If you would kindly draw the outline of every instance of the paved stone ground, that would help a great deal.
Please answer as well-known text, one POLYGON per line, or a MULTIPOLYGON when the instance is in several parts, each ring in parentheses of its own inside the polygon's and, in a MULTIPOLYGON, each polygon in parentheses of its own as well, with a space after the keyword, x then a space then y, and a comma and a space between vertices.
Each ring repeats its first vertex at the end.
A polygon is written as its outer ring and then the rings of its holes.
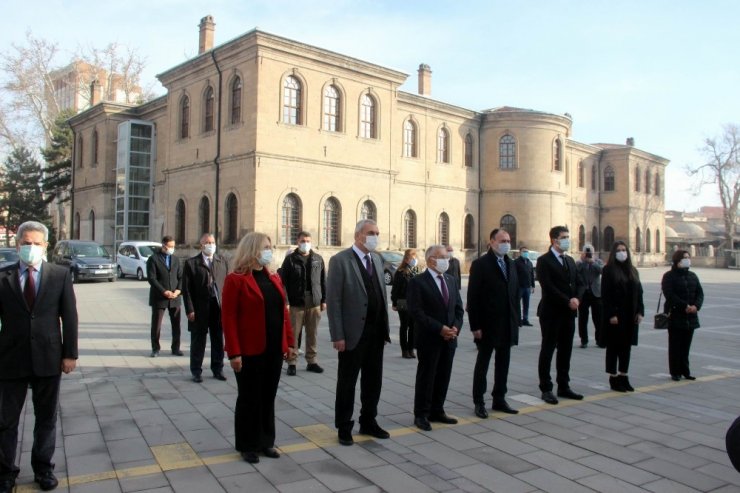
MULTIPOLYGON (((229 370, 226 384, 207 377, 202 385, 190 382, 187 356, 149 359, 147 284, 133 280, 76 285, 81 322, 79 370, 63 379, 56 456, 61 492, 314 492, 337 491, 367 492, 480 491, 521 492, 655 492, 740 492, 740 475, 731 466, 725 452, 724 435, 730 423, 740 412, 740 271, 697 270, 707 294, 692 352, 692 368, 699 380, 672 382, 667 374, 666 333, 643 324, 639 347, 633 349, 631 380, 638 392, 621 395, 608 391, 603 349, 573 349, 572 388, 587 395, 585 401, 549 406, 540 401, 535 372, 540 339, 538 327, 521 329, 521 345, 513 350, 508 400, 522 412, 514 417, 496 414, 482 421, 473 416, 470 396, 475 349, 466 326, 457 352, 446 412, 460 418, 460 424, 422 432, 413 427, 412 405, 415 361, 400 358, 396 315, 392 313, 394 344, 386 348, 384 382, 378 422, 392 433, 389 440, 361 440, 352 447, 338 446, 332 423, 337 360, 331 347, 325 319, 320 327, 320 359, 327 372, 321 375, 306 372, 303 360, 295 377, 282 376, 277 403, 277 443, 284 455, 278 460, 264 459, 254 466, 241 461, 233 449, 233 411, 236 395, 235 380, 229 370)), ((33 422, 30 403, 26 410, 19 456, 21 471, 17 491, 33 491, 30 455, 33 422)), ((663 269, 642 269, 648 320, 653 318, 663 269)), ((169 347, 169 324, 163 323, 163 348, 169 347)), ((183 348, 187 354, 189 338, 185 332, 183 348)))

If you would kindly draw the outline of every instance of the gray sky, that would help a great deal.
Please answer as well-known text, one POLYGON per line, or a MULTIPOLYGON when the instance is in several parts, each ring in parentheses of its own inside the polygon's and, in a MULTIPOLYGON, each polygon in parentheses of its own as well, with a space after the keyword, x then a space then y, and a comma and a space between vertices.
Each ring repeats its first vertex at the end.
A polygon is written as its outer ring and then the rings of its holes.
POLYGON ((415 93, 418 63, 428 63, 433 71, 432 98, 474 110, 508 105, 573 115, 573 139, 587 143, 607 142, 623 144, 626 137, 634 137, 637 147, 672 160, 666 175, 666 208, 691 211, 702 205, 719 205, 715 189, 706 186, 697 197, 694 193, 696 183, 683 172, 687 164, 702 162, 698 150, 705 137, 719 135, 723 123, 740 123, 740 65, 738 61, 740 2, 729 0, 600 0, 460 1, 312 0, 302 1, 264 0, 163 0, 108 2, 81 0, 26 0, 4 4, 6 23, 0 33, 0 47, 23 42, 29 28, 35 36, 58 42, 63 51, 59 61, 63 65, 79 46, 103 46, 113 41, 138 49, 148 60, 143 85, 152 84, 160 95, 164 92, 155 75, 197 54, 198 22, 205 14, 215 16, 217 45, 255 28, 399 70, 410 75, 403 89, 415 93))

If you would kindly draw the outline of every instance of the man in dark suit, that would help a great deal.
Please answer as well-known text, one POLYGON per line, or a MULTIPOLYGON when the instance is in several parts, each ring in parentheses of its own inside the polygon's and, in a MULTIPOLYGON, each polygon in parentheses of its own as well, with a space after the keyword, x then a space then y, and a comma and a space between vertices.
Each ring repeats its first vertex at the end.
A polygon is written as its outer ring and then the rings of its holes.
POLYGON ((151 340, 152 348, 151 357, 157 357, 160 350, 160 340, 161 327, 164 311, 168 309, 172 330, 172 339, 171 350, 173 355, 182 357, 183 353, 180 349, 180 326, 182 269, 178 258, 174 256, 175 248, 174 238, 170 236, 165 236, 162 241, 162 248, 160 252, 150 256, 147 262, 147 277, 150 285, 149 304, 152 308, 151 327, 151 340))
POLYGON ((464 311, 457 280, 445 273, 449 266, 449 255, 443 245, 434 245, 427 249, 425 255, 427 266, 426 272, 411 279, 407 288, 407 304, 409 313, 414 320, 416 330, 415 339, 418 361, 415 388, 414 413, 414 422, 417 427, 425 431, 431 431, 430 421, 448 424, 456 424, 457 420, 448 416, 443 409, 451 375, 454 356, 457 345, 457 337, 462 326, 464 311))
POLYGON ((210 334, 211 352, 211 360, 210 365, 214 378, 223 381, 227 380, 223 374, 224 344, 220 305, 224 282, 229 270, 228 261, 216 252, 215 236, 207 232, 200 238, 201 253, 187 260, 183 270, 182 282, 183 296, 188 324, 188 329, 191 334, 190 366, 193 382, 202 383, 202 364, 205 352, 207 334, 210 334))
POLYGON ((534 267, 528 255, 529 251, 523 244, 520 248, 520 254, 514 262, 516 268, 520 290, 521 304, 521 326, 532 326, 528 319, 530 296, 534 292, 535 282, 534 267))
POLYGON ((467 308, 470 326, 478 350, 473 379, 473 398, 476 415, 482 419, 489 417, 485 405, 484 396, 487 386, 486 376, 492 355, 495 349, 494 387, 492 392, 493 402, 492 409, 510 414, 518 414, 517 410, 512 409, 505 400, 510 359, 511 346, 517 345, 520 321, 519 300, 519 283, 516 268, 507 254, 510 249, 510 234, 502 229, 494 229, 489 235, 489 249, 487 253, 474 261, 471 266, 467 294, 467 308))
POLYGON ((583 396, 574 392, 569 385, 569 372, 575 326, 575 319, 579 304, 578 295, 578 283, 574 259, 564 254, 570 247, 569 230, 564 226, 554 226, 549 233, 551 247, 549 251, 538 258, 536 272, 542 291, 542 297, 537 312, 540 322, 542 337, 542 342, 538 365, 538 369, 542 399, 549 404, 557 404, 558 400, 552 392, 553 386, 550 371, 553 354, 557 348, 556 364, 558 389, 557 393, 558 397, 580 400, 583 396))
POLYGON ((382 385, 382 369, 384 344, 390 341, 386 293, 383 277, 382 261, 378 255, 373 253, 378 246, 379 230, 375 221, 367 219, 358 222, 355 229, 354 243, 351 247, 336 254, 330 260, 327 282, 327 310, 331 340, 338 353, 338 366, 335 405, 335 425, 338 430, 339 443, 348 446, 353 444, 352 432, 356 382, 362 371, 361 390, 360 433, 382 439, 389 438, 389 433, 381 428, 376 421, 378 404, 382 385))
POLYGON ((61 373, 68 373, 74 370, 78 356, 78 320, 75 297, 69 270, 43 261, 48 239, 48 229, 41 223, 29 221, 19 225, 16 238, 17 248, 21 261, 0 269, 0 493, 11 493, 20 469, 15 465, 19 420, 26 398, 27 388, 31 386, 35 420, 31 463, 36 481, 43 491, 55 489, 58 483, 53 473, 54 467, 52 460, 55 449, 56 425, 61 373))
POLYGON ((602 320, 601 277, 604 264, 600 259, 594 257, 594 247, 590 244, 585 244, 580 260, 575 263, 579 282, 578 296, 579 300, 578 319, 578 328, 581 341, 581 348, 586 348, 588 344, 588 317, 590 308, 593 322, 595 329, 594 338, 598 346, 604 348, 606 343, 602 339, 603 335, 601 331, 602 320))
POLYGON ((459 288, 461 288, 461 266, 460 262, 454 255, 454 249, 451 245, 447 245, 446 250, 449 256, 449 267, 447 273, 455 279, 459 288))

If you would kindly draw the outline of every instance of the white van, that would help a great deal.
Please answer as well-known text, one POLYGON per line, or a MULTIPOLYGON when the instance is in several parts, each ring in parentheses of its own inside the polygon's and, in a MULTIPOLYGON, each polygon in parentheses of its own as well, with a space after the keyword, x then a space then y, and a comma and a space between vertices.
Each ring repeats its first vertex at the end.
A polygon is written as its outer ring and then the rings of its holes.
POLYGON ((120 243, 117 254, 117 273, 119 278, 123 278, 128 275, 134 276, 139 280, 145 280, 147 277, 146 263, 149 256, 160 251, 162 247, 161 243, 146 241, 129 241, 120 243))

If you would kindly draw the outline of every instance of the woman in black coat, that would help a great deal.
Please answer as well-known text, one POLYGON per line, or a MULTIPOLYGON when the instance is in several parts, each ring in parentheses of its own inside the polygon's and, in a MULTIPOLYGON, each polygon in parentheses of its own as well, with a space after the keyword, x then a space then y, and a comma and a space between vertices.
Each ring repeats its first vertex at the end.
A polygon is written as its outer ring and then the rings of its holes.
POLYGON ((632 264, 629 249, 624 242, 618 241, 613 244, 607 264, 602 270, 601 288, 603 311, 603 330, 605 330, 606 354, 606 372, 610 374, 609 381, 612 390, 623 392, 634 390, 628 379, 628 372, 632 345, 637 345, 639 325, 644 316, 643 291, 638 272, 632 264))
POLYGON ((402 357, 407 359, 416 357, 414 351, 414 323, 407 310, 406 297, 408 282, 418 273, 416 252, 413 248, 405 250, 403 259, 394 275, 391 293, 392 309, 398 313, 400 322, 400 344, 402 351, 402 357))
POLYGON ((677 250, 672 257, 672 269, 664 274, 661 284, 663 294, 665 298, 664 312, 669 313, 668 338, 669 371, 673 380, 678 381, 681 376, 689 380, 696 379, 691 374, 689 366, 689 352, 695 329, 699 327, 698 313, 703 303, 704 296, 702 287, 696 274, 690 271, 690 254, 684 250, 677 250))

